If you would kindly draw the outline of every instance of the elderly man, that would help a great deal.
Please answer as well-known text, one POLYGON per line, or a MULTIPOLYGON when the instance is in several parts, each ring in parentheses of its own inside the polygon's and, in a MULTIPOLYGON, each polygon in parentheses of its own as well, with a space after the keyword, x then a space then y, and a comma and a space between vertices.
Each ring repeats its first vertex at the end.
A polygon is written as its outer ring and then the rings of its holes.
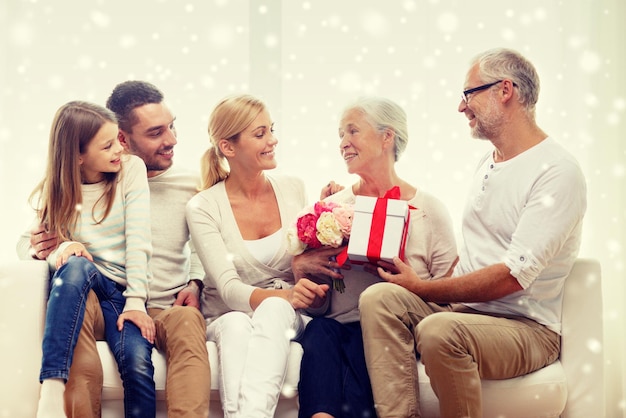
POLYGON ((382 417, 420 417, 416 357, 420 356, 439 402, 441 417, 482 417, 481 379, 505 379, 529 373, 550 364, 558 358, 560 349, 561 311, 564 283, 579 250, 583 217, 586 209, 586 182, 577 161, 554 139, 542 131, 535 122, 535 107, 539 91, 539 80, 534 66, 516 51, 496 48, 477 56, 470 67, 458 110, 468 118, 473 137, 488 140, 495 146, 478 163, 463 217, 463 244, 459 262, 450 278, 425 281, 399 259, 377 269, 385 282, 370 287, 361 295, 360 308, 366 359, 378 415, 382 417))

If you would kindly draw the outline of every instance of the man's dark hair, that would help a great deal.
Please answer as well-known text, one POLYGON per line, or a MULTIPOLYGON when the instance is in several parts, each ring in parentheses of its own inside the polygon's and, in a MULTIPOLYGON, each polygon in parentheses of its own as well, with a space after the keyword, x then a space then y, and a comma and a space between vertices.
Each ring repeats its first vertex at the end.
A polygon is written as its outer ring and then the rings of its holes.
POLYGON ((132 127, 136 122, 134 111, 135 108, 147 104, 163 102, 163 94, 157 87, 150 83, 143 81, 132 80, 123 82, 117 85, 113 90, 106 103, 106 107, 115 113, 118 120, 119 128, 128 133, 132 132, 132 127))

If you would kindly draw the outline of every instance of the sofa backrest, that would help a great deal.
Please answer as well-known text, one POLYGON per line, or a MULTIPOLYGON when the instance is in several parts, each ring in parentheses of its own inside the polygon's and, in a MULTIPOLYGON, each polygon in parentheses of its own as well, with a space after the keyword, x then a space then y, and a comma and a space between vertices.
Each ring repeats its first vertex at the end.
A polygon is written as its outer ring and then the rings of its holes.
POLYGON ((603 312, 600 263, 596 260, 579 258, 575 262, 572 270, 565 283, 565 291, 563 305, 561 360, 567 377, 568 385, 568 399, 562 418, 576 418, 601 417, 605 416, 604 381, 603 312))

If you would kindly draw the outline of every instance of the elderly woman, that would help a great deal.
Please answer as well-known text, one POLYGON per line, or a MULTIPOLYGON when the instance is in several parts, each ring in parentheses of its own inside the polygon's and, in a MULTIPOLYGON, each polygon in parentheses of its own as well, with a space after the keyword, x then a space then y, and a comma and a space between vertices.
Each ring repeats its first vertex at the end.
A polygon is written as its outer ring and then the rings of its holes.
MULTIPOLYGON (((381 280, 373 270, 350 264, 337 274, 339 264, 328 259, 337 253, 336 249, 321 249, 308 251, 293 258, 292 267, 296 280, 316 295, 310 304, 309 313, 315 316, 299 339, 304 349, 299 387, 300 405, 299 417, 375 417, 374 401, 366 367, 359 316, 358 301, 361 292, 369 286, 381 280), (342 278, 345 284, 345 291, 341 293, 332 291, 331 278, 342 278)), ((340 151, 349 172, 359 175, 359 180, 354 184, 327 198, 335 202, 354 203, 356 195, 383 197, 388 190, 396 186, 400 188, 400 199, 407 201, 412 207, 405 255, 407 263, 423 277, 435 279, 450 273, 457 259, 455 239, 447 210, 438 199, 400 178, 395 171, 395 163, 406 147, 408 141, 406 114, 395 102, 382 98, 361 98, 343 111, 339 127, 340 151)))

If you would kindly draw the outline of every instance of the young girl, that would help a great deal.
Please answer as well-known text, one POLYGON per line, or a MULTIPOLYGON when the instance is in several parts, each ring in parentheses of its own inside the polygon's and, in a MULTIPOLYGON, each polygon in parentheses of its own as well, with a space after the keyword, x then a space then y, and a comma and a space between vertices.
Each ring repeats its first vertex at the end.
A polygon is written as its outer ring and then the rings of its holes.
POLYGON ((99 298, 104 317, 106 339, 117 361, 125 392, 125 417, 155 417, 155 391, 151 355, 155 327, 145 308, 148 291, 148 261, 151 255, 149 193, 145 165, 139 158, 123 154, 118 138, 118 128, 115 115, 105 108, 91 103, 75 101, 66 104, 57 111, 51 128, 46 176, 32 194, 38 194, 38 221, 47 227, 48 232, 55 234, 61 243, 48 257, 48 262, 56 271, 51 279, 42 347, 43 354, 40 378, 42 385, 37 417, 64 417, 63 395, 78 335, 82 324, 88 292, 93 289, 99 298))

